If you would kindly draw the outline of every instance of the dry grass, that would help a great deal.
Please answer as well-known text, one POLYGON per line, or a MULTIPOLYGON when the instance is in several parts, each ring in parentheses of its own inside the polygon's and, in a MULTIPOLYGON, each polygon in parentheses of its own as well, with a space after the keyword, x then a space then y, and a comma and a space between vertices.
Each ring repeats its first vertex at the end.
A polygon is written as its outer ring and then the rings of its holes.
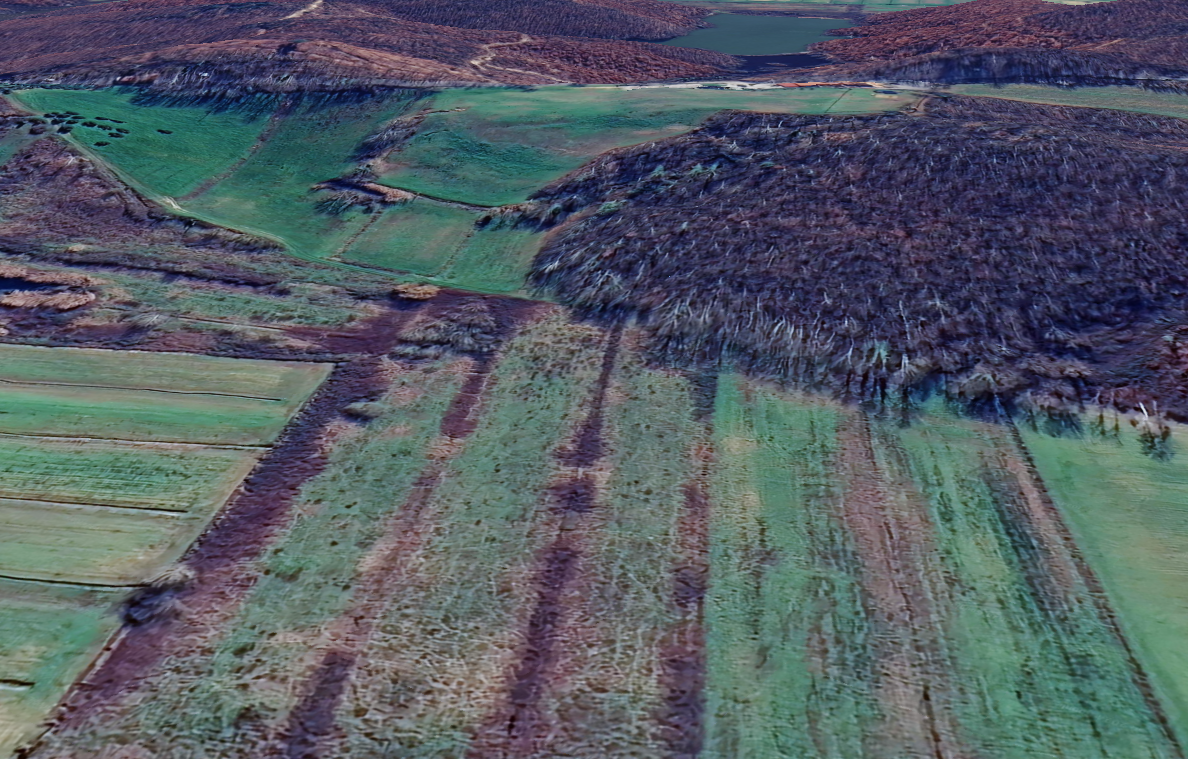
POLYGON ((15 308, 31 309, 36 308, 44 308, 65 311, 76 309, 94 302, 97 296, 91 292, 71 292, 13 291, 0 298, 0 305, 15 308))

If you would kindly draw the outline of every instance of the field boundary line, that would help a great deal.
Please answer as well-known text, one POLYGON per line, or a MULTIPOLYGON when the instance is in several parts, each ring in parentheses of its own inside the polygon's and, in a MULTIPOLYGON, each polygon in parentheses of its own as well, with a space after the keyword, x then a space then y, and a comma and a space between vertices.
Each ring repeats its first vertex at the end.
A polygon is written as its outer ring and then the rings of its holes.
POLYGON ((107 583, 89 582, 74 580, 65 580, 20 576, 0 573, 0 580, 4 580, 16 582, 24 582, 71 587, 90 588, 125 589, 142 587, 146 585, 146 581, 126 583, 107 583))
POLYGON ((142 507, 86 502, 57 501, 53 500, 36 498, 24 498, 5 495, 0 489, 0 506, 4 506, 6 502, 15 503, 28 503, 79 508, 88 508, 111 509, 122 511, 143 512, 163 514, 178 517, 197 516, 187 510, 176 510, 157 507, 142 507))
POLYGON ((285 403, 292 399, 242 395, 212 391, 200 391, 170 390, 146 387, 132 387, 109 385, 96 385, 77 383, 13 380, 0 377, 0 383, 6 384, 32 386, 66 387, 86 389, 123 390, 134 392, 148 392, 184 395, 203 395, 285 403))
POLYGON ((162 447, 180 447, 190 449, 207 449, 253 451, 268 451, 272 446, 268 444, 252 445, 205 443, 177 441, 141 440, 118 438, 88 437, 61 435, 16 433, 0 431, 0 438, 17 438, 37 440, 51 440, 57 442, 95 442, 131 445, 144 445, 162 447))

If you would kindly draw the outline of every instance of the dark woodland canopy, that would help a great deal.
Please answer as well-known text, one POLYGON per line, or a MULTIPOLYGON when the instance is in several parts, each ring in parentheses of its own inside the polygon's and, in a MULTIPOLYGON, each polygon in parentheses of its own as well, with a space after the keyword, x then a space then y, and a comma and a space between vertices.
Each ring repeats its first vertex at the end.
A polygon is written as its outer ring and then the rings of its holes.
POLYGON ((533 282, 591 315, 642 320, 660 357, 683 363, 715 363, 725 359, 762 374, 884 387, 943 376, 967 395, 1006 395, 1029 387, 1078 398, 1111 339, 1181 309, 1188 286, 1186 195, 1188 175, 1188 122, 1157 116, 954 97, 928 99, 916 113, 842 117, 727 112, 686 136, 614 152, 537 194, 537 218, 560 225, 534 264, 533 282))

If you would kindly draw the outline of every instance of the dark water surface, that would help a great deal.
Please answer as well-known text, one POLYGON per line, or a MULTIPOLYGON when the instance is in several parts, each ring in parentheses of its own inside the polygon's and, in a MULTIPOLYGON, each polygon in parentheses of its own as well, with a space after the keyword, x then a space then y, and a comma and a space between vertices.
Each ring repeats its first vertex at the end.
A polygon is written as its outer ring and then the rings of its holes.
POLYGON ((704 49, 739 56, 785 56, 791 54, 803 54, 810 44, 833 38, 825 32, 852 26, 849 20, 828 18, 803 18, 784 16, 767 16, 720 13, 709 17, 712 28, 698 29, 685 36, 667 41, 661 44, 704 49))

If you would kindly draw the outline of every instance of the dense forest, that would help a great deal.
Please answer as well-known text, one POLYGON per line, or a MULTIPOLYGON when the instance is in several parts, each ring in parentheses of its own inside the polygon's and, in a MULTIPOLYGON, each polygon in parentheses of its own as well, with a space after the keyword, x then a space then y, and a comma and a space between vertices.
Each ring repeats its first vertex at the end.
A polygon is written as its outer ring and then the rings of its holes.
MULTIPOLYGON (((1158 372, 1141 369, 1169 344, 1164 336, 1181 317, 1188 288, 1188 199, 1188 122, 1157 116, 957 97, 931 98, 912 113, 834 117, 726 112, 689 135, 613 152, 540 192, 523 211, 523 222, 555 227, 533 266, 532 282, 595 319, 640 321, 658 360, 697 368, 731 364, 761 375, 801 381, 864 397, 883 397, 894 388, 940 387, 965 400, 1062 408, 1095 398, 1123 405, 1148 401, 1158 372)), ((1166 401, 1188 413, 1183 397, 1166 401)))
POLYGON ((230 88, 246 92, 434 85, 590 83, 614 83, 716 75, 736 66, 737 59, 721 54, 634 41, 678 35, 699 24, 706 11, 654 0, 631 6, 616 0, 589 3, 572 0, 549 0, 545 5, 510 0, 478 6, 443 0, 394 4, 374 1, 308 3, 303 0, 267 0, 233 3, 198 0, 127 0, 0 18, 0 77, 17 83, 134 84, 183 91, 230 88), (571 36, 538 36, 546 30, 571 36))
POLYGON ((1029 83, 1062 86, 1090 86, 1127 85, 1159 90, 1184 91, 1188 74, 1188 61, 1183 68, 1137 62, 1118 55, 1064 50, 981 47, 939 51, 904 58, 818 67, 798 74, 800 79, 838 81, 921 82, 935 84, 987 83, 994 84, 1029 83))
POLYGON ((1039 0, 977 0, 947 7, 923 8, 868 17, 863 24, 843 30, 849 38, 817 43, 812 49, 836 61, 863 62, 911 57, 936 52, 981 48, 1064 51, 1103 54, 1117 60, 1160 65, 1183 71, 1188 64, 1188 3, 1159 0, 1124 0, 1088 5, 1057 5, 1039 0))
POLYGON ((394 17, 420 22, 454 27, 525 32, 524 34, 618 39, 662 40, 680 36, 697 27, 711 11, 657 0, 592 0, 588 3, 569 0, 504 0, 476 3, 471 0, 365 0, 362 4, 373 5, 394 17))

